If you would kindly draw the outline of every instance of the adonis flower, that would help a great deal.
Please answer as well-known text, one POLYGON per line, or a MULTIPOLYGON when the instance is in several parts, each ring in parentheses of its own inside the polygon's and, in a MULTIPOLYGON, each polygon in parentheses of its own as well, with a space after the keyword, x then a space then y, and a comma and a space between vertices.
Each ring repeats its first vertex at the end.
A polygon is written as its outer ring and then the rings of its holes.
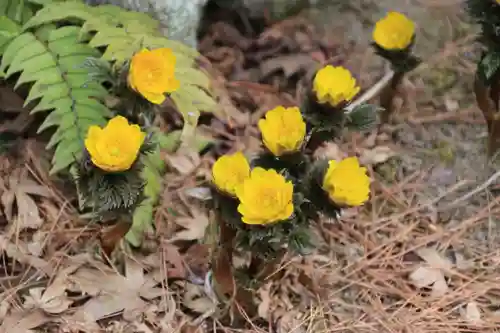
POLYGON ((285 220, 291 217, 294 211, 294 206, 292 201, 293 195, 293 185, 291 181, 287 181, 284 177, 272 169, 267 170, 260 167, 256 167, 251 172, 250 177, 243 182, 235 191, 240 202, 238 209, 242 216, 242 221, 247 224, 263 225, 285 220))
POLYGON ((298 107, 294 107, 286 108, 282 106, 279 106, 267 112, 264 119, 259 120, 258 126, 261 132, 264 144, 275 156, 279 156, 299 150, 304 140, 306 132, 306 125, 298 107))
POLYGON ((90 155, 92 163, 100 169, 111 172, 116 172, 128 170, 132 166, 138 155, 141 147, 145 139, 145 134, 138 125, 130 125, 127 119, 121 116, 116 116, 110 120, 104 128, 97 126, 90 126, 84 143, 87 150, 90 155))
POLYGON ((328 194, 331 200, 335 203, 341 206, 359 206, 369 199, 370 187, 370 179, 366 173, 366 168, 360 166, 356 157, 348 157, 339 162, 333 160, 329 161, 329 165, 323 180, 323 188, 328 194))
POLYGON ((409 47, 413 40, 415 32, 415 24, 403 14, 398 12, 389 12, 386 16, 377 22, 373 31, 373 40, 378 46, 386 50, 403 50, 409 47))
POLYGON ((242 184, 244 180, 250 176, 250 166, 244 155, 240 152, 233 153, 235 154, 221 156, 214 164, 212 168, 212 175, 214 184, 219 190, 232 196, 236 196, 236 187, 242 184))
POLYGON ((175 70, 176 59, 171 49, 167 48, 159 48, 152 50, 144 49, 133 56, 131 60, 128 77, 128 83, 131 88, 140 94, 149 101, 154 104, 161 104, 165 99, 165 93, 170 93, 176 91, 180 85, 174 74, 175 70))
POLYGON ((350 71, 342 67, 336 67, 328 65, 318 71, 315 76, 313 83, 313 88, 319 103, 327 103, 334 107, 344 102, 350 102, 356 95, 360 89, 350 71))

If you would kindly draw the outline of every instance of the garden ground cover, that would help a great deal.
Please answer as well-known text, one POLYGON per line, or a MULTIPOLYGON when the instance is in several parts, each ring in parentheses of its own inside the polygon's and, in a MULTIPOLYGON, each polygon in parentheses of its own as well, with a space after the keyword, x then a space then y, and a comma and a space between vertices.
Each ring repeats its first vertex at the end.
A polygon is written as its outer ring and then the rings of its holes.
MULTIPOLYGON (((208 20, 199 43, 200 63, 212 76, 220 107, 216 117, 203 117, 201 129, 217 142, 204 154, 183 151, 163 156, 170 169, 164 178, 164 193, 155 217, 156 233, 149 234, 141 249, 132 251, 118 241, 127 229, 125 225, 85 225, 74 205, 74 191, 48 175, 49 163, 40 138, 35 139, 28 133, 15 142, 18 154, 0 154, 1 229, 0 291, 7 300, 0 306, 1 331, 20 332, 100 331, 124 332, 496 332, 500 320, 498 270, 499 261, 497 216, 499 212, 495 166, 485 163, 484 146, 486 129, 471 92, 476 55, 475 28, 468 23, 460 9, 460 1, 393 0, 356 2, 307 12, 267 26, 208 20), (280 277, 251 292, 259 310, 242 329, 216 320, 217 309, 203 286, 211 251, 210 233, 206 233, 210 218, 202 202, 204 179, 210 178, 210 167, 216 156, 239 148, 251 152, 261 148, 256 124, 266 111, 278 105, 295 105, 305 79, 321 63, 341 64, 353 70, 364 90, 384 76, 383 63, 367 48, 372 25, 388 9, 406 12, 419 26, 415 51, 425 62, 408 77, 397 101, 399 113, 392 123, 367 133, 346 135, 343 141, 322 147, 315 153, 335 158, 356 154, 367 165, 374 180, 372 200, 361 209, 346 210, 339 222, 325 221, 317 226, 318 251, 304 257, 286 257, 276 274, 280 277), (84 289, 87 295, 75 292, 84 289)), ((0 92, 1 106, 14 116, 0 128, 25 132, 21 100, 4 87, 0 92)), ((172 115, 172 124, 181 121, 172 115)))

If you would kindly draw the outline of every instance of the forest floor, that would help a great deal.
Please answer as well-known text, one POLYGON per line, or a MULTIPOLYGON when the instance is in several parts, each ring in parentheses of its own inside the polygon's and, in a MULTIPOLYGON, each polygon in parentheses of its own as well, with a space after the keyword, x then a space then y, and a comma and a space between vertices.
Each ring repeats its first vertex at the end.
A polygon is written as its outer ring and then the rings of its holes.
MULTIPOLYGON (((500 325, 500 231, 497 221, 500 211, 497 180, 488 180, 495 172, 495 166, 487 162, 485 153, 486 127, 474 100, 472 85, 477 56, 476 29, 466 19, 459 0, 358 0, 308 11, 273 24, 242 19, 237 14, 232 21, 206 20, 199 46, 202 67, 211 73, 220 108, 215 117, 202 117, 201 131, 218 142, 204 154, 169 154, 164 157, 170 169, 165 176, 164 194, 155 216, 156 232, 149 234, 141 249, 131 249, 119 241, 125 227, 88 225, 83 222, 74 203, 74 190, 48 175, 49 160, 42 143, 29 136, 18 141, 17 155, 0 153, 0 311, 0 332, 247 332, 312 333, 325 332, 360 333, 385 332, 498 332, 500 325), (339 222, 325 221, 317 226, 318 250, 305 257, 287 256, 280 265, 280 279, 270 280, 252 293, 259 312, 241 328, 218 320, 216 306, 202 285, 209 268, 211 246, 205 232, 211 218, 201 202, 203 185, 210 176, 210 164, 222 153, 239 149, 250 152, 262 149, 256 124, 266 111, 278 105, 297 105, 300 99, 304 78, 322 64, 342 64, 353 71, 364 91, 384 76, 384 65, 369 46, 373 24, 389 9, 406 13, 418 26, 415 52, 424 62, 408 76, 395 102, 397 113, 392 122, 367 133, 347 134, 342 140, 320 148, 316 154, 336 158, 356 154, 368 168, 374 181, 371 199, 362 209, 345 210, 339 222), (86 295, 74 292, 85 289, 86 295)), ((17 98, 2 90, 0 96, 14 106, 17 98)))

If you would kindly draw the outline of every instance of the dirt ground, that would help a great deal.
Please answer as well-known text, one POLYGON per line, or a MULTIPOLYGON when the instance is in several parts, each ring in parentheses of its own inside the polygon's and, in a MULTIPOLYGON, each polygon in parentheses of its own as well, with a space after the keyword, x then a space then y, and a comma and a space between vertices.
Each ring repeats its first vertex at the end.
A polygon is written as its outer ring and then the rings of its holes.
POLYGON ((465 19, 461 0, 359 0, 346 2, 332 0, 332 4, 267 26, 263 20, 218 11, 216 17, 232 18, 229 23, 205 17, 199 45, 202 66, 212 75, 220 107, 215 117, 203 116, 201 130, 219 141, 207 154, 187 156, 172 153, 164 157, 170 169, 165 178, 164 194, 155 216, 156 232, 149 235, 140 250, 118 242, 121 226, 88 225, 76 209, 73 190, 47 175, 48 157, 40 153, 42 143, 30 138, 21 140, 20 156, 0 155, 0 192, 1 200, 0 229, 0 323, 0 332, 251 332, 304 333, 335 332, 350 333, 395 332, 414 333, 447 332, 500 332, 500 262, 498 217, 500 213, 497 179, 487 180, 499 169, 487 162, 485 154, 486 127, 474 102, 472 84, 478 50, 475 40, 476 28, 465 19), (214 157, 237 148, 250 152, 261 149, 255 123, 269 109, 279 104, 298 105, 305 77, 321 63, 341 64, 351 69, 365 90, 384 76, 384 64, 369 47, 372 26, 388 9, 406 13, 418 26, 415 52, 425 61, 408 77, 396 101, 398 112, 393 122, 368 133, 346 135, 343 140, 321 148, 317 153, 335 157, 357 154, 367 165, 374 180, 372 199, 361 209, 345 210, 340 221, 325 221, 317 226, 318 251, 304 257, 286 257, 280 267, 280 280, 271 280, 252 292, 259 313, 240 328, 218 319, 216 307, 203 283, 209 268, 210 242, 205 231, 210 219, 200 199, 214 157), (7 208, 8 198, 18 196, 27 207, 23 216, 13 217, 7 208))

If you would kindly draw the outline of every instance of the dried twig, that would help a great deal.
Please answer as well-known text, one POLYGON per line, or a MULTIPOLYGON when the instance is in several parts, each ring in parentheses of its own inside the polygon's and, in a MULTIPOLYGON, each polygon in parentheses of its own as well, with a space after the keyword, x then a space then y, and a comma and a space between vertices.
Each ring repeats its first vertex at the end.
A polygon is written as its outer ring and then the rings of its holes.
POLYGON ((368 101, 378 95, 391 81, 395 74, 395 72, 389 69, 384 76, 375 84, 368 90, 356 100, 352 103, 346 108, 346 114, 348 114, 354 110, 358 106, 368 101))

